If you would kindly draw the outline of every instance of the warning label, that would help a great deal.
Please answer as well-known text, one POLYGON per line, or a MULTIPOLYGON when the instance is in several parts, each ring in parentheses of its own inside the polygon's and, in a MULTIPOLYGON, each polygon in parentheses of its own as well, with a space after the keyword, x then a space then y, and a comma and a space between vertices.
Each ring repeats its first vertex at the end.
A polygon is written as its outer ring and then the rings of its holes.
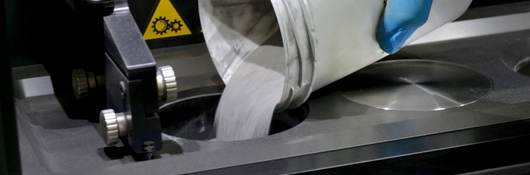
POLYGON ((160 0, 150 20, 144 33, 144 40, 151 40, 165 38, 181 36, 187 35, 191 35, 192 33, 189 28, 183 20, 181 16, 170 1, 171 0, 160 0))

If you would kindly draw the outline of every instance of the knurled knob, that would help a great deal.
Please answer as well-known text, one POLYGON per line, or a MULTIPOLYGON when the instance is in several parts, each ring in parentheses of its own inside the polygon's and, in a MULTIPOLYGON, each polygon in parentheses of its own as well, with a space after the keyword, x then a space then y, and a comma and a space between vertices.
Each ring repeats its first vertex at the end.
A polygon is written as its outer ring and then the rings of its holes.
POLYGON ((96 90, 94 89, 101 88, 104 84, 104 77, 102 76, 97 76, 94 72, 86 71, 83 69, 76 69, 72 71, 72 86, 74 95, 77 100, 80 100, 90 95, 91 91, 96 90))
POLYGON ((76 98, 77 99, 82 99, 80 98, 86 97, 89 91, 89 86, 88 77, 86 71, 83 69, 76 69, 72 71, 72 86, 74 94, 74 95, 76 98))
POLYGON ((173 70, 172 66, 162 66, 158 68, 157 75, 157 80, 158 92, 159 100, 164 103, 164 102, 168 102, 173 101, 177 99, 178 91, 176 78, 174 70, 173 70))
POLYGON ((106 144, 111 145, 118 143, 119 139, 119 133, 118 118, 116 113, 111 109, 105 109, 107 110, 102 110, 100 113, 100 130, 104 140, 106 144))

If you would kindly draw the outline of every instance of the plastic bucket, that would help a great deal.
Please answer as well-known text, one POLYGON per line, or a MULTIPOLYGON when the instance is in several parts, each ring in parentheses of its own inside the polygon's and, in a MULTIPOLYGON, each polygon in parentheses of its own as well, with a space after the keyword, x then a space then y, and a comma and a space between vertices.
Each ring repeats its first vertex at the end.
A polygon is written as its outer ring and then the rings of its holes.
MULTIPOLYGON (((381 59, 387 55, 379 46, 376 40, 376 29, 379 19, 383 12, 385 0, 338 0, 334 1, 326 0, 200 0, 199 4, 201 23, 207 46, 218 72, 225 83, 229 83, 231 76, 242 62, 258 48, 268 45, 279 46, 276 52, 283 52, 286 57, 278 58, 270 58, 286 64, 285 76, 287 76, 281 102, 276 106, 277 110, 297 107, 305 102, 312 92, 381 59)), ((422 27, 409 39, 408 43, 461 16, 469 6, 472 0, 434 0, 431 13, 428 22, 422 27)))

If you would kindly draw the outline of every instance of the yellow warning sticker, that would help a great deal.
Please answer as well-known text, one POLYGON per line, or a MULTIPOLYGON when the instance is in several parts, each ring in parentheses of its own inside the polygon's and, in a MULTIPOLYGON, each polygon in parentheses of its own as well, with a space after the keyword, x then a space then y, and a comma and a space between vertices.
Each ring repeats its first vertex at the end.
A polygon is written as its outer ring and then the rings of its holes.
POLYGON ((144 39, 149 40, 165 38, 181 36, 187 35, 191 35, 192 33, 188 27, 185 23, 182 18, 173 5, 169 0, 160 0, 150 20, 144 33, 144 39))

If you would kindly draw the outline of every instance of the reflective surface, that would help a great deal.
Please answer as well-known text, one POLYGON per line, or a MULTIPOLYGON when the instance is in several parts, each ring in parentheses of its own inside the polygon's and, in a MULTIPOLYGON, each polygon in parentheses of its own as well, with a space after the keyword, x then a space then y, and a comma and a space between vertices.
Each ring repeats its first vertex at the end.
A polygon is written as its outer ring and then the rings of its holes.
MULTIPOLYGON (((163 106, 159 113, 161 119, 162 129, 167 136, 171 136, 193 140, 210 140, 215 138, 215 131, 214 126, 215 114, 218 104, 220 98, 220 94, 212 93, 178 100, 163 106)), ((307 106, 302 106, 302 107, 275 114, 272 119, 269 134, 271 135, 285 131, 301 123, 307 116, 309 111, 307 106)))
POLYGON ((178 137, 197 140, 207 140, 215 137, 215 131, 213 126, 214 120, 215 112, 219 98, 219 95, 210 95, 180 100, 173 102, 172 105, 164 107, 159 113, 160 119, 161 117, 162 132, 168 135, 178 137))
POLYGON ((344 93, 345 98, 358 103, 377 108, 387 110, 416 111, 438 111, 456 107, 461 107, 474 102, 491 90, 491 81, 486 77, 476 72, 465 67, 454 64, 439 61, 421 60, 392 60, 377 63, 363 69, 354 75, 350 82, 355 82, 352 89, 344 93))
POLYGON ((517 63, 514 69, 515 71, 527 76, 530 76, 530 57, 528 57, 523 59, 517 63))

